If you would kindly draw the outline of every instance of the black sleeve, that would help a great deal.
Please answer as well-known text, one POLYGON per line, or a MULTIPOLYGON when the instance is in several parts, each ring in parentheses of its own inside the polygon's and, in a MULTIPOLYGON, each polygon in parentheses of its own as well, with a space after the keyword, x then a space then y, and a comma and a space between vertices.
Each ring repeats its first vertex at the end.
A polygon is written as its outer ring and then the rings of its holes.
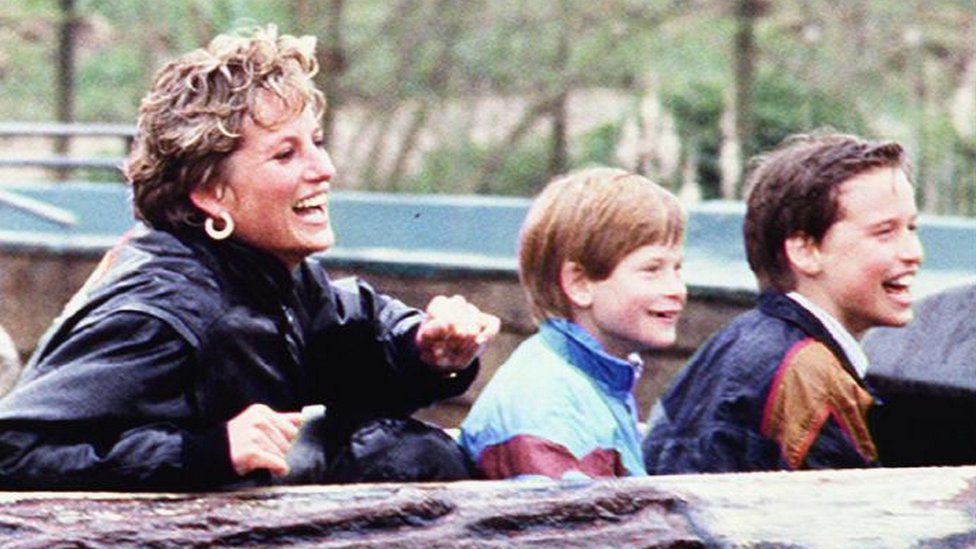
POLYGON ((194 415, 190 386, 192 352, 188 343, 163 321, 139 313, 119 312, 76 326, 59 345, 47 351, 42 359, 28 366, 14 390, 0 401, 0 487, 9 489, 148 490, 196 489, 215 486, 233 477, 225 424, 205 425, 194 415))
POLYGON ((453 376, 446 376, 420 360, 415 336, 424 312, 377 292, 364 281, 350 279, 330 284, 331 295, 314 317, 306 358, 315 386, 321 388, 323 401, 347 411, 354 410, 367 417, 407 415, 436 401, 463 393, 475 379, 479 366, 477 362, 453 376))

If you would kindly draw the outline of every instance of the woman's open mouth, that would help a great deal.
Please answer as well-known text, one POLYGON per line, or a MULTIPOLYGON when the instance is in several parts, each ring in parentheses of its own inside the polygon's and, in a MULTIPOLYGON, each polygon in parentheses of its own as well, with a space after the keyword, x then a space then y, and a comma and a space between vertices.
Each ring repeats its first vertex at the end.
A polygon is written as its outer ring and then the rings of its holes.
POLYGON ((291 209, 304 220, 311 222, 324 222, 328 220, 327 203, 327 193, 322 192, 298 201, 291 209))

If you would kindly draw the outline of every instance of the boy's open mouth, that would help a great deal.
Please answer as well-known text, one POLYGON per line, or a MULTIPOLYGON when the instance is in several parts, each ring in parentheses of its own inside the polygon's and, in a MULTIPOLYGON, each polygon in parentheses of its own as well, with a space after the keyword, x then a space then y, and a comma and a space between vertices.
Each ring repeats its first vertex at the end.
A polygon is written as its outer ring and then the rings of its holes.
POLYGON ((893 294, 905 294, 909 293, 911 284, 914 283, 915 275, 912 273, 902 275, 890 280, 884 281, 882 285, 886 292, 893 294))

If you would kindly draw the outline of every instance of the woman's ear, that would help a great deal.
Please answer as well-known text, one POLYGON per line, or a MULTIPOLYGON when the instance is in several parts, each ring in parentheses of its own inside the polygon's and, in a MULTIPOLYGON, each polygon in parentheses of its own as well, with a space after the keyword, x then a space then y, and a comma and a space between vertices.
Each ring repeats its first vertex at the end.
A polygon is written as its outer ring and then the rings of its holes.
POLYGON ((560 285, 563 292, 574 306, 580 308, 587 308, 591 306, 593 301, 590 280, 579 263, 569 261, 564 262, 560 271, 560 285))
POLYGON ((225 195, 222 189, 219 185, 199 186, 190 191, 189 196, 191 202, 209 217, 214 218, 218 218, 222 212, 227 210, 226 206, 223 204, 225 195))
POLYGON ((823 264, 819 248, 819 243, 813 238, 807 234, 798 232, 793 234, 785 240, 784 245, 786 256, 794 272, 810 277, 818 275, 823 269, 823 264))

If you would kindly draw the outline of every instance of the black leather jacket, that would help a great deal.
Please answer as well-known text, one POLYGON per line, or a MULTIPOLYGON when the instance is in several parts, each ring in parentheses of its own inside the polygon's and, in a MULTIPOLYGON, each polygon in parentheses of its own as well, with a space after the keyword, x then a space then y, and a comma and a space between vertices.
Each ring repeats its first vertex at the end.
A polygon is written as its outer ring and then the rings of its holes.
POLYGON ((420 361, 413 340, 422 312, 376 292, 362 280, 331 282, 320 263, 310 258, 292 273, 268 254, 232 241, 214 242, 206 238, 139 228, 110 252, 41 341, 15 388, 0 401, 0 489, 43 489, 195 490, 270 483, 270 475, 258 473, 241 480, 230 464, 226 423, 250 404, 263 403, 278 411, 296 411, 305 405, 325 403, 336 433, 345 433, 361 421, 377 417, 409 415, 418 408, 465 391, 478 372, 476 363, 454 378, 442 377, 420 361))

